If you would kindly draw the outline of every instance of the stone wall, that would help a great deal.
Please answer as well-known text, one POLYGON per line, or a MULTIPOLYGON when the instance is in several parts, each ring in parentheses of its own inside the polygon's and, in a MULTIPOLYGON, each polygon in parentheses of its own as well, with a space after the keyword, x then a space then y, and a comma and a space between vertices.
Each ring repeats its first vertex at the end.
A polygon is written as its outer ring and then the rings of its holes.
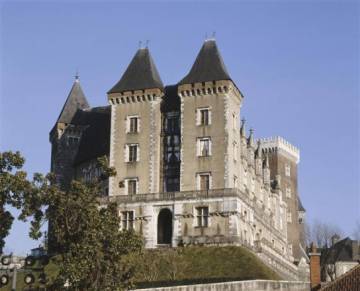
POLYGON ((251 281, 239 281, 216 283, 176 286, 145 289, 135 289, 138 290, 145 290, 168 291, 224 291, 261 291, 270 291, 274 290, 279 291, 310 291, 310 285, 308 282, 288 281, 282 281, 260 280, 253 280, 251 281))

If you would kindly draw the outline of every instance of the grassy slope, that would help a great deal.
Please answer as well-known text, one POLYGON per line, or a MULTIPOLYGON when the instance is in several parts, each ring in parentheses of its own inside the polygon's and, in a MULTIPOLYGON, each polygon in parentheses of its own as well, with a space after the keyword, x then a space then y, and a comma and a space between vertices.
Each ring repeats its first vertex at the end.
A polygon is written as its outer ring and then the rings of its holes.
MULTIPOLYGON (((156 258, 163 267, 157 267, 158 273, 157 278, 153 278, 151 282, 136 284, 141 287, 162 285, 174 285, 207 282, 215 282, 235 280, 244 280, 261 279, 278 280, 280 279, 277 274, 261 262, 259 258, 245 248, 232 246, 225 247, 189 247, 175 250, 171 249, 147 251, 149 253, 153 252, 150 259, 156 258), (172 277, 169 273, 173 270, 175 270, 176 275, 172 277)), ((142 273, 137 275, 137 282, 145 282, 143 274, 150 271, 144 269, 142 273)), ((152 262, 145 257, 143 259, 144 265, 152 262)))
MULTIPOLYGON (((224 247, 190 247, 173 249, 147 250, 142 257, 135 260, 138 265, 136 277, 137 287, 149 287, 186 284, 208 282, 215 282, 235 280, 242 280, 263 279, 276 280, 280 279, 277 274, 265 265, 253 254, 245 248, 232 246, 224 247)), ((48 275, 56 273, 55 266, 50 263, 46 268, 48 275)), ((22 291, 23 285, 23 272, 18 275, 18 289, 22 291)), ((11 290, 11 283, 5 287, 0 288, 1 291, 11 290)))

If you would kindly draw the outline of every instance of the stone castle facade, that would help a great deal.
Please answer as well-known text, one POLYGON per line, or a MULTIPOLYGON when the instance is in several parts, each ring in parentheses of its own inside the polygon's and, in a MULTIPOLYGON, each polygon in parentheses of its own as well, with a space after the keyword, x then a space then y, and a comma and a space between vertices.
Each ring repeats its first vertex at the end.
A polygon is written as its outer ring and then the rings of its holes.
POLYGON ((302 238, 305 209, 301 205, 297 183, 297 166, 299 162, 299 150, 281 137, 267 138, 255 140, 252 129, 247 135, 244 119, 240 123, 241 107, 245 98, 229 75, 215 41, 210 39, 205 41, 189 73, 176 85, 164 86, 148 48, 140 48, 135 55, 122 77, 108 93, 109 106, 90 108, 77 77, 54 128, 49 134, 52 145, 51 169, 57 176, 58 182, 65 190, 72 179, 83 179, 89 181, 100 174, 96 161, 98 157, 106 155, 118 174, 103 183, 102 202, 117 201, 122 229, 133 229, 143 235, 146 248, 195 244, 233 244, 246 246, 258 254, 260 258, 288 278, 298 279, 305 256, 302 238))

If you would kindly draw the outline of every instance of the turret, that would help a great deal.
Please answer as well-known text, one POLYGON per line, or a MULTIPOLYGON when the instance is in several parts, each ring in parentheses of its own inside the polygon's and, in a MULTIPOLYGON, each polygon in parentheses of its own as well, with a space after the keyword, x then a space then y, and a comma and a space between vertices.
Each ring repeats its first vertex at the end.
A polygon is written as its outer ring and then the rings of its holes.
POLYGON ((273 138, 261 139, 264 152, 269 158, 269 163, 271 176, 271 180, 273 180, 273 189, 279 188, 281 191, 283 201, 286 201, 288 210, 287 217, 287 235, 293 251, 295 261, 299 261, 302 255, 302 253, 299 247, 301 238, 300 239, 300 234, 303 230, 304 226, 301 222, 300 216, 304 216, 304 213, 299 212, 299 198, 297 183, 298 178, 297 173, 297 166, 300 159, 300 154, 298 149, 287 141, 280 137, 271 137, 273 138))
POLYGON ((164 87, 154 61, 150 53, 149 49, 146 47, 138 50, 119 81, 108 91, 108 99, 112 109, 110 155, 110 166, 114 167, 117 172, 116 176, 110 178, 109 195, 130 195, 138 193, 150 193, 159 192, 160 182, 160 146, 161 118, 160 105, 164 92, 164 87))
POLYGON ((254 168, 254 158, 255 144, 253 135, 254 131, 251 127, 249 137, 247 139, 247 145, 248 157, 248 161, 249 165, 253 166, 254 168))
POLYGON ((262 170, 263 159, 261 146, 261 142, 262 141, 258 140, 257 145, 257 149, 255 151, 255 169, 256 175, 262 175, 263 171, 262 170))
POLYGON ((268 188, 270 185, 270 176, 269 159, 267 155, 266 155, 264 160, 263 161, 263 179, 264 183, 268 188))
POLYGON ((240 176, 239 157, 240 140, 239 127, 240 108, 243 96, 231 78, 227 70, 215 40, 209 38, 203 44, 189 72, 178 84, 178 94, 181 100, 182 155, 181 160, 181 190, 193 190, 193 185, 197 185, 198 190, 206 190, 206 188, 229 188, 235 187, 240 176), (193 147, 194 137, 198 146, 193 147), (183 169, 192 169, 192 171, 185 170, 183 169))
POLYGON ((76 76, 72 87, 60 114, 53 128, 50 133, 50 141, 52 145, 51 160, 51 170, 56 176, 57 182, 64 191, 68 188, 71 181, 74 177, 73 166, 74 159, 77 153, 82 133, 84 128, 77 118, 79 111, 85 110, 89 108, 89 104, 80 85, 79 77, 76 76))

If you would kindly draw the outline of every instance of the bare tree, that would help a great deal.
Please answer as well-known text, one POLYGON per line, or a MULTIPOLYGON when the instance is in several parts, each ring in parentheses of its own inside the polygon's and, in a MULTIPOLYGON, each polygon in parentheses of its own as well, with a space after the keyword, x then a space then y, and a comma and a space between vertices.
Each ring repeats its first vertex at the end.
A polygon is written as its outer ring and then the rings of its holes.
POLYGON ((355 226, 353 231, 352 236, 354 240, 360 240, 360 220, 358 220, 357 222, 356 220, 355 226))
POLYGON ((332 245, 331 244, 331 240, 332 236, 336 234, 340 236, 341 238, 343 235, 343 231, 337 226, 333 224, 316 220, 311 226, 308 226, 306 237, 307 243, 311 242, 315 242, 318 247, 323 247, 332 245))

